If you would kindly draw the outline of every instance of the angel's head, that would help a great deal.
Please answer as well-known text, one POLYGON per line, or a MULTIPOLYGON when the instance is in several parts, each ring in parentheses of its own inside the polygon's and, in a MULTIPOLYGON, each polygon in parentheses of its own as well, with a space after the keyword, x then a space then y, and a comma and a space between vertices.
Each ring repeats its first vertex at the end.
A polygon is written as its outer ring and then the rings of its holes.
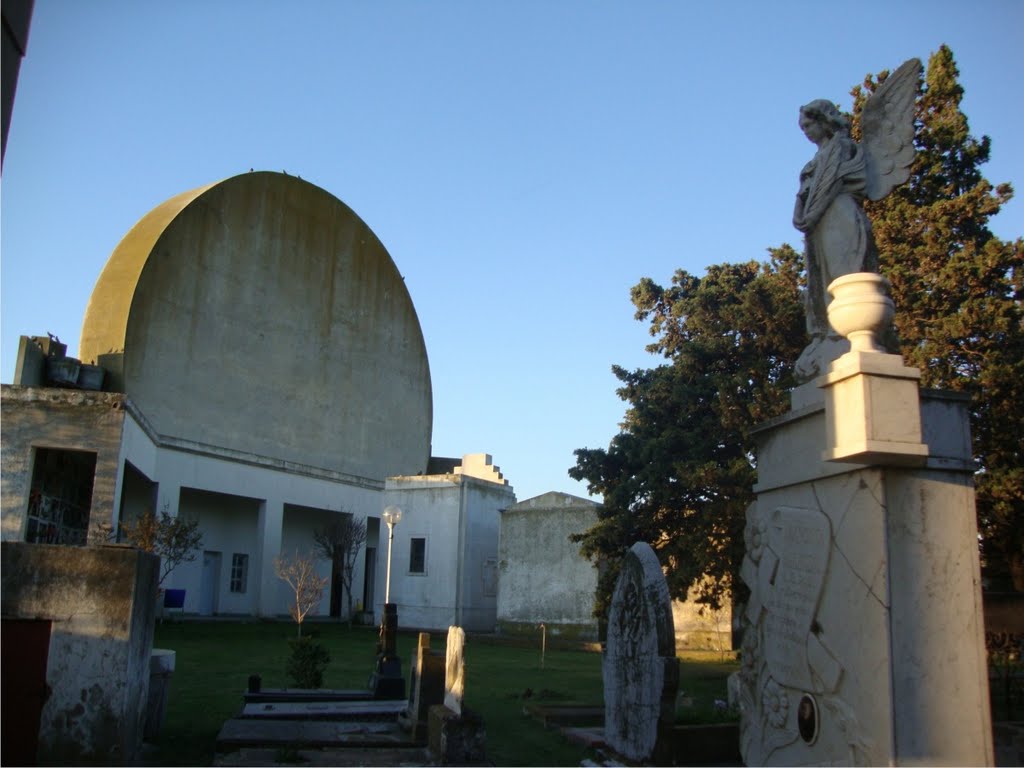
POLYGON ((824 99, 817 99, 801 107, 799 122, 801 128, 807 137, 817 145, 838 133, 849 133, 849 124, 847 120, 840 112, 834 103, 824 99))

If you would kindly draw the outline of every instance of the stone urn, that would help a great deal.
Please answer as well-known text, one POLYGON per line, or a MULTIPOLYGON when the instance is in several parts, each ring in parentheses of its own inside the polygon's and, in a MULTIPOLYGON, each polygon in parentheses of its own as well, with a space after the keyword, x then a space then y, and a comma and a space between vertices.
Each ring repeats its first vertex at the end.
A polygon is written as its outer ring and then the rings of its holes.
POLYGON ((894 304, 887 294, 889 282, 879 274, 871 272, 845 274, 828 285, 828 292, 833 298, 827 309, 829 322, 838 333, 850 340, 851 352, 886 352, 879 339, 894 317, 894 304))

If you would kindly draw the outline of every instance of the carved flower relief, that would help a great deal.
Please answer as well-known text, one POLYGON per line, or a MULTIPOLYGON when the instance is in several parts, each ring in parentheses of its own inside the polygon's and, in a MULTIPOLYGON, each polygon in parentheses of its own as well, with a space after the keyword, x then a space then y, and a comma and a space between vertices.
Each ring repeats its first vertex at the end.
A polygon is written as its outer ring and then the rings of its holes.
POLYGON ((741 647, 741 679, 752 682, 754 679, 759 658, 759 646, 757 628, 747 623, 743 636, 741 647))
POLYGON ((780 729, 784 727, 788 718, 789 704, 787 693, 775 680, 771 679, 767 683, 762 694, 762 705, 768 723, 774 728, 780 729))
POLYGON ((768 528, 767 523, 764 518, 756 515, 748 524, 745 529, 745 540, 746 550, 754 564, 759 562, 768 538, 768 528))

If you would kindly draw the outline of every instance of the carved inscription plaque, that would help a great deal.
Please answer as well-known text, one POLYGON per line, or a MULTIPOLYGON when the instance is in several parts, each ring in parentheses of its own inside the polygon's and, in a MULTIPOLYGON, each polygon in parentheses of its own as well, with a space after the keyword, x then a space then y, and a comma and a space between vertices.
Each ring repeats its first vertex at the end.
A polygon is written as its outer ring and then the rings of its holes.
POLYGON ((784 686, 811 691, 812 684, 808 661, 807 647, 828 564, 830 545, 830 522, 824 514, 816 510, 780 507, 772 511, 768 533, 768 546, 778 558, 764 601, 766 612, 765 636, 767 640, 764 655, 772 677, 784 686))

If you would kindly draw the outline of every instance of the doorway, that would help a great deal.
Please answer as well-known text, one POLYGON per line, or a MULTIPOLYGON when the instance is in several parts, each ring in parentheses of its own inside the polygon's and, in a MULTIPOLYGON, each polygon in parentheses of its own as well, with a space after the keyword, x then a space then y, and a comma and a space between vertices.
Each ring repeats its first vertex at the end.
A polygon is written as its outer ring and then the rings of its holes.
POLYGON ((363 603, 363 611, 373 616, 374 610, 375 585, 376 569, 376 548, 371 547, 367 547, 365 554, 363 603))
POLYGON ((2 727, 3 733, 1 761, 5 765, 35 765, 42 710, 49 695, 49 688, 46 677, 51 628, 51 620, 26 620, 5 618, 2 622, 3 643, 2 652, 2 709, 2 727))
POLYGON ((200 615, 209 616, 216 613, 218 608, 222 552, 217 551, 203 551, 203 566, 199 610, 200 615))

